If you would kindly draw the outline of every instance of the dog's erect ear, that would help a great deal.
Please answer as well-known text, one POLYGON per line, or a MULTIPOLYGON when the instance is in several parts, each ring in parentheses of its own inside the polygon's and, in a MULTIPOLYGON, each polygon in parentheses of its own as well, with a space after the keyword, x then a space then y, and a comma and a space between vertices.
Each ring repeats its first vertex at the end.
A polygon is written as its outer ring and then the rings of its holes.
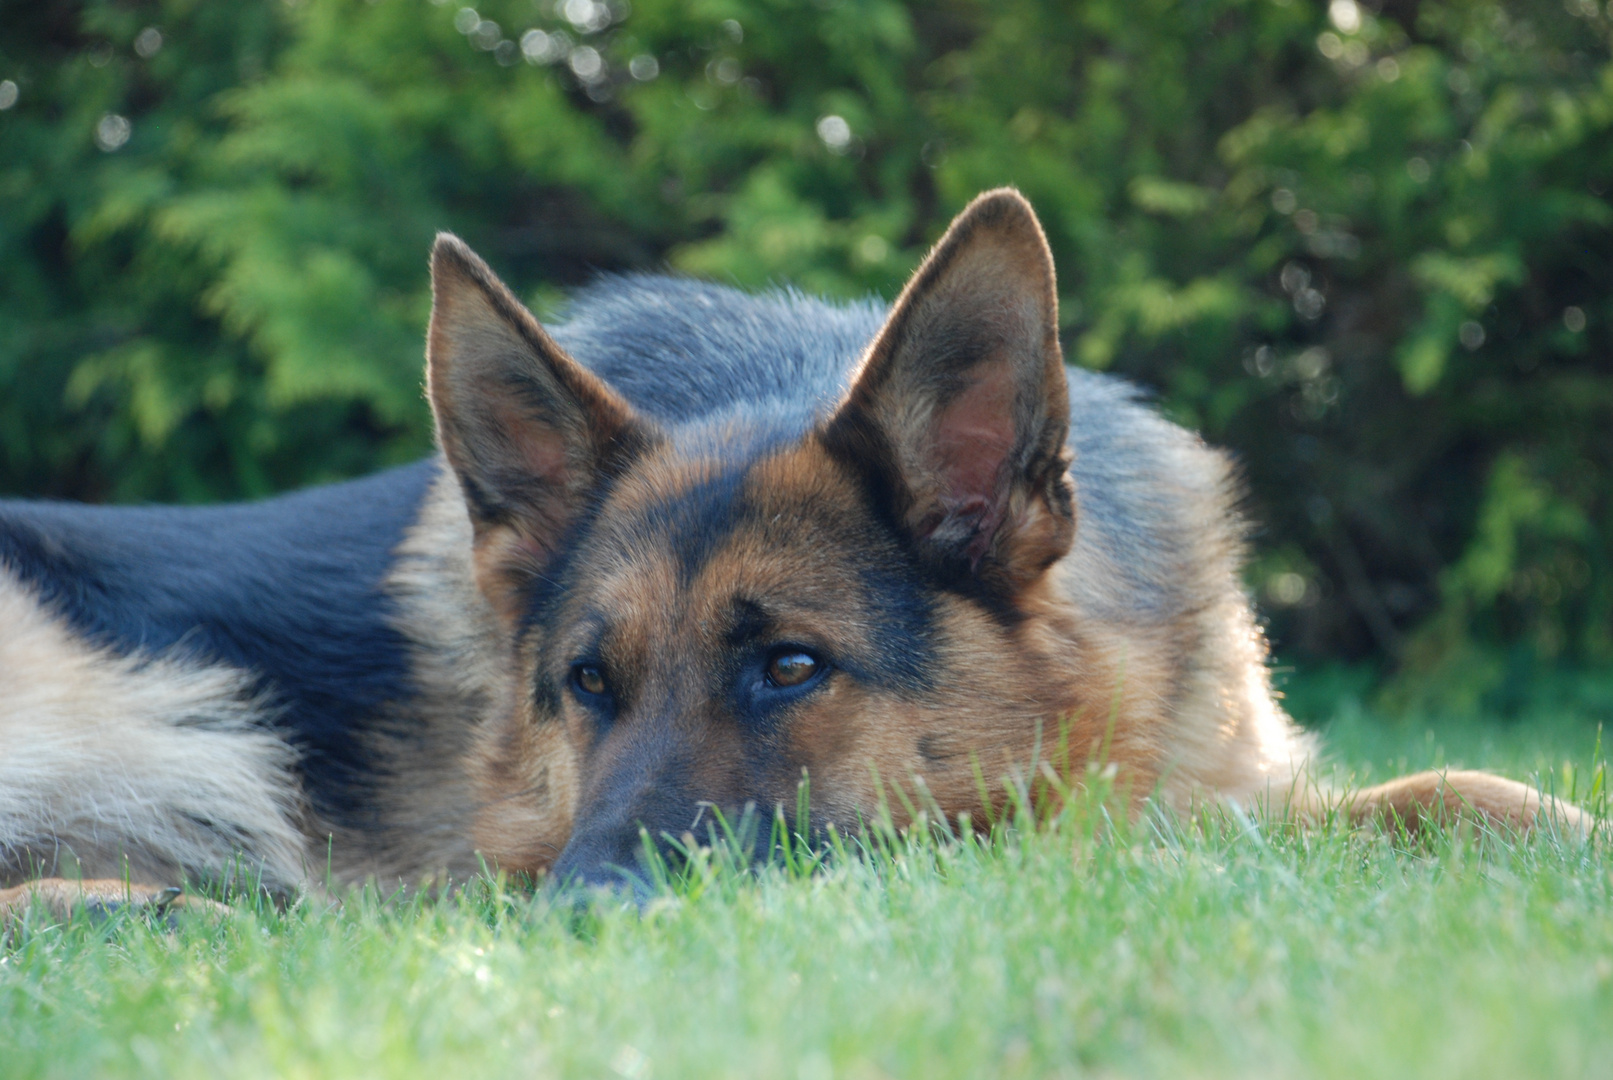
POLYGON ((832 453, 867 474, 927 562, 947 572, 973 575, 984 583, 1013 590, 1025 586, 1070 549, 1075 515, 1065 442, 1068 428, 1067 385, 1057 333, 1057 303, 1052 255, 1030 205, 1014 190, 1002 189, 980 195, 958 217, 910 281, 854 376, 846 398, 821 433, 832 453))
POLYGON ((523 590, 559 550, 585 502, 600 483, 624 469, 654 437, 649 424, 636 418, 630 406, 585 368, 565 354, 479 257, 455 236, 439 234, 431 256, 433 304, 428 341, 428 391, 441 445, 463 488, 475 534, 475 566, 478 585, 503 618, 517 619, 523 590))

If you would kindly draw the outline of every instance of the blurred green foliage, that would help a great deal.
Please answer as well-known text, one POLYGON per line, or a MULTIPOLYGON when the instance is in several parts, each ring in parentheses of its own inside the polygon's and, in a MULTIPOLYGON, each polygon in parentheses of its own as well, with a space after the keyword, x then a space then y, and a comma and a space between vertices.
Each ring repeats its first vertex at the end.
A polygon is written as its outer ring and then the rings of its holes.
POLYGON ((1548 663, 1613 661, 1613 138, 1610 12, 1591 0, 1331 0, 603 0, 489 0, 475 10, 433 0, 61 0, 7 8, 0 46, 0 291, 0 491, 106 500, 233 498, 354 474, 426 453, 431 443, 418 372, 429 293, 424 258, 435 229, 457 230, 545 314, 557 311, 565 288, 601 271, 665 267, 757 288, 781 281, 839 296, 893 292, 952 214, 981 189, 1011 182, 1034 200, 1059 260, 1065 343, 1072 362, 1119 371, 1155 389, 1166 411, 1240 455, 1261 529, 1251 581, 1290 655, 1377 656, 1407 673, 1396 694, 1461 692, 1492 707, 1518 675, 1548 663))

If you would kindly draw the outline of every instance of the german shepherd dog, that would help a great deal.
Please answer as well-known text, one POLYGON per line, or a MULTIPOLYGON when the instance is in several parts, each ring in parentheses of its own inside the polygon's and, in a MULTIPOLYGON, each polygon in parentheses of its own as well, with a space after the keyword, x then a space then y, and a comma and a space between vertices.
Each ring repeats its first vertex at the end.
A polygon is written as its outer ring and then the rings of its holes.
MULTIPOLYGON (((566 322, 546 330, 459 239, 443 234, 433 249, 427 385, 442 454, 380 475, 245 505, 202 508, 109 508, 0 502, 0 882, 5 902, 168 898, 179 884, 243 866, 269 889, 468 876, 481 865, 596 883, 634 869, 642 837, 685 837, 712 810, 797 808, 798 784, 809 778, 810 818, 794 828, 855 827, 883 806, 904 826, 900 785, 938 812, 985 821, 1007 798, 1000 784, 1058 732, 1082 763, 1102 755, 1136 809, 1148 796, 1181 812, 1206 801, 1273 802, 1304 818, 1325 804, 1303 770, 1313 747, 1273 700, 1265 644, 1239 576, 1244 543, 1229 459, 1149 410, 1126 382, 1064 366, 1051 255, 1030 205, 1013 190, 984 193, 957 218, 893 305, 833 305, 788 291, 756 296, 691 281, 651 276, 610 279, 580 293, 566 322)), ((1417 774, 1340 798, 1349 817, 1418 819, 1461 811, 1527 829, 1544 813, 1583 832, 1582 812, 1488 773, 1417 774)))

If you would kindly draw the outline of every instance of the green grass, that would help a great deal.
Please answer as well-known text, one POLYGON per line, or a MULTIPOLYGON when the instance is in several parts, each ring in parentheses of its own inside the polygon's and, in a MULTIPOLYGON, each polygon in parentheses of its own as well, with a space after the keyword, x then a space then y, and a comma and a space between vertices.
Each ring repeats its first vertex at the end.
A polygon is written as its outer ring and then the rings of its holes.
MULTIPOLYGON (((1461 831, 1414 842, 1385 835, 1297 834, 1238 820, 1106 828, 1102 814, 1076 808, 1052 828, 960 842, 914 840, 803 875, 779 867, 745 876, 712 861, 644 911, 604 904, 582 913, 481 881, 448 900, 252 909, 167 930, 130 916, 53 927, 37 919, 0 952, 0 1077, 93 1076, 753 1077, 1338 1076, 1613 1076, 1613 866, 1605 843, 1511 842, 1461 831)), ((1595 721, 1570 718, 1543 725, 1380 723, 1344 706, 1330 727, 1335 766, 1370 779, 1432 764, 1482 765, 1521 775, 1544 772, 1583 795, 1594 771, 1595 721)))

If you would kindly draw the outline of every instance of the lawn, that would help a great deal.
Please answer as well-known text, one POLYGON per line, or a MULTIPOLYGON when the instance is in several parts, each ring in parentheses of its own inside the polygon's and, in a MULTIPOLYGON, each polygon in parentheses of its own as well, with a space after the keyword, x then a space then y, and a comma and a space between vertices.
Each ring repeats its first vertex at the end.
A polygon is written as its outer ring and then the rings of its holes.
MULTIPOLYGON (((584 912, 481 881, 449 900, 262 908, 167 929, 122 914, 102 923, 30 924, 0 955, 0 1075, 7 1077, 163 1076, 733 1077, 1374 1076, 1613 1076, 1613 865, 1606 848, 1541 838, 1521 843, 1459 831, 1421 840, 1325 831, 1299 835, 1240 819, 1105 828, 1102 814, 1077 807, 1052 826, 979 841, 909 840, 865 858, 834 857, 814 874, 774 868, 749 876, 712 866, 638 909, 604 903, 584 912)), ((1526 723, 1383 723, 1346 704, 1328 726, 1334 767, 1371 779, 1428 765, 1488 766, 1581 793, 1596 782, 1598 726, 1587 714, 1526 723)))

